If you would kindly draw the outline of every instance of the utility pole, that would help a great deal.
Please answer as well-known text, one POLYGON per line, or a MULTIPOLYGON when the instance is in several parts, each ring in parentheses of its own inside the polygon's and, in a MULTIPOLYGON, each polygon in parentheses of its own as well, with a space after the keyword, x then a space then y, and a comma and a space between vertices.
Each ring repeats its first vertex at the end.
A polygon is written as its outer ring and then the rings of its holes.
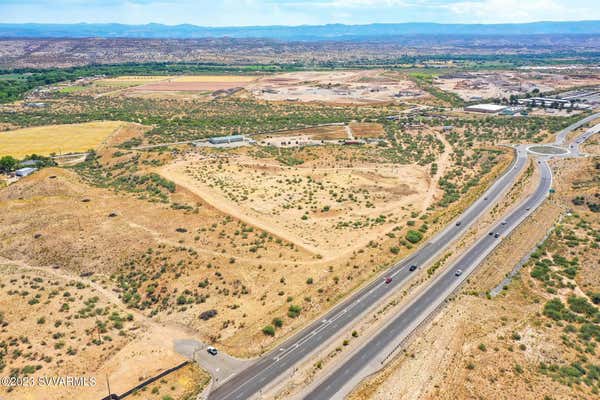
MULTIPOLYGON (((100 326, 97 322, 96 327, 97 327, 96 331, 97 330, 99 345, 102 342, 101 337, 100 326)), ((98 323, 98 320, 97 321, 98 323)))

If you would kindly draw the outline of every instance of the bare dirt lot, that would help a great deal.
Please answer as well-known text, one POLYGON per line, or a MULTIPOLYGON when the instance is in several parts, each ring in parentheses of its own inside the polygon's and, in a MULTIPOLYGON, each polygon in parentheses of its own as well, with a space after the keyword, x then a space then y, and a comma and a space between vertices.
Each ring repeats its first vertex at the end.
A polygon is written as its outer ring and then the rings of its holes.
POLYGON ((275 101, 285 101, 349 103, 372 103, 426 97, 426 93, 422 91, 412 82, 395 73, 378 70, 366 70, 364 71, 307 72, 295 72, 264 77, 246 86, 247 90, 259 99, 275 101))
POLYGON ((393 228, 412 211, 422 212, 430 205, 424 202, 427 192, 432 184, 426 169, 410 166, 375 164, 357 162, 350 166, 335 165, 335 159, 328 159, 327 149, 313 149, 318 155, 316 160, 296 166, 286 166, 276 162, 254 158, 244 154, 217 162, 203 154, 189 155, 161 169, 160 174, 191 190, 216 208, 243 221, 271 232, 311 252, 329 259, 362 247, 393 228))

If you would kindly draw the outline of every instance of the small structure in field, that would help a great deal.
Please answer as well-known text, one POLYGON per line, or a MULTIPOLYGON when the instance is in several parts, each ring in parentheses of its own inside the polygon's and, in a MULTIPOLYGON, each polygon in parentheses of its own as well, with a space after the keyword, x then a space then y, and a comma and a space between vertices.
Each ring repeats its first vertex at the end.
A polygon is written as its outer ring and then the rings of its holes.
POLYGON ((244 141, 244 136, 242 135, 231 135, 229 136, 212 137, 208 139, 209 143, 214 144, 212 145, 219 144, 224 144, 236 142, 240 142, 244 141))
POLYGON ((498 113, 502 111, 507 108, 506 106, 494 104, 478 104, 476 105, 467 106, 463 109, 468 112, 489 113, 498 113))
POLYGON ((26 168, 21 168, 16 170, 14 174, 18 177, 24 177, 29 175, 38 170, 36 169, 38 168, 28 167, 24 167, 26 168))

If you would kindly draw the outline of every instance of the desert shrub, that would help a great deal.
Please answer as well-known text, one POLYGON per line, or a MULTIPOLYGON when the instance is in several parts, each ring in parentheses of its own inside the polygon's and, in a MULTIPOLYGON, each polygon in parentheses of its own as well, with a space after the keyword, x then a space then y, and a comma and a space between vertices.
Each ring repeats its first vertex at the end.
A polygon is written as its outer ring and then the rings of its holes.
POLYGON ((421 232, 413 230, 409 230, 406 235, 405 237, 409 242, 414 244, 419 242, 422 238, 423 236, 421 232))
POLYGON ((514 369, 515 372, 519 374, 523 373, 524 371, 522 366, 518 364, 515 364, 514 369))
POLYGON ((595 340, 600 342, 600 326, 590 323, 585 323, 580 327, 579 336, 583 341, 589 341, 592 337, 596 339, 595 340))
POLYGON ((543 260, 541 261, 537 261, 531 271, 530 274, 532 278, 542 281, 548 281, 549 279, 549 274, 550 270, 549 265, 550 261, 548 260, 543 260))
POLYGON ((28 365, 22 368, 22 374, 24 375, 28 375, 32 374, 36 371, 36 367, 32 365, 28 365))
POLYGON ((288 310, 288 316, 291 318, 295 318, 300 315, 302 309, 300 306, 296 305, 290 305, 289 309, 288 310))
POLYGON ((206 321, 216 316, 217 314, 217 310, 213 309, 210 310, 202 312, 199 316, 199 318, 206 321))
POLYGON ((283 320, 280 318, 277 317, 272 320, 273 327, 279 328, 283 326, 283 320))
POLYGON ((564 320, 570 322, 575 321, 576 317, 573 313, 567 310, 565 306, 560 299, 556 298, 549 301, 544 305, 543 314, 548 317, 557 321, 564 320))
POLYGON ((271 325, 266 325, 262 330, 263 334, 267 335, 268 336, 274 336, 275 334, 275 328, 271 325))
POLYGON ((585 314, 589 316, 594 315, 597 311, 596 307, 593 306, 586 298, 574 296, 570 296, 567 301, 571 310, 576 313, 581 314, 585 314))

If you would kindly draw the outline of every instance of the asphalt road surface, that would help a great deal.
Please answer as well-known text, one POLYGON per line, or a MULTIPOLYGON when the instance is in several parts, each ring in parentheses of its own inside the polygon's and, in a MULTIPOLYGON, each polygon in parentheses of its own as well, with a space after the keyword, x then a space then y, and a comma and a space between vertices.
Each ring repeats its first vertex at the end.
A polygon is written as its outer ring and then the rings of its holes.
POLYGON ((364 376, 379 369, 382 361, 387 355, 385 351, 389 345, 402 340, 421 322, 425 320, 437 306, 443 303, 448 296, 466 280, 469 275, 475 268, 501 241, 503 236, 509 233, 538 206, 542 203, 548 194, 551 186, 552 176, 551 171, 546 161, 540 161, 541 173, 540 183, 533 195, 518 207, 486 235, 479 240, 450 267, 445 270, 433 283, 398 314, 392 321, 350 358, 345 362, 308 394, 304 399, 311 400, 328 400, 336 398, 341 398, 354 387, 355 383, 350 380, 362 372, 364 376), (371 368, 367 368, 369 364, 373 364, 371 368), (457 276, 459 269, 461 274, 457 276))
POLYGON ((589 116, 578 121, 557 133, 556 136, 555 144, 559 144, 559 145, 564 143, 568 134, 572 131, 596 119, 600 118, 600 113, 596 113, 589 116))
POLYGON ((518 149, 515 161, 506 173, 499 179, 455 221, 409 257, 394 265, 378 278, 336 306, 332 310, 272 351, 264 355, 253 364, 225 382, 215 382, 216 388, 208 396, 208 400, 219 400, 248 399, 275 381, 285 373, 293 373, 294 367, 299 361, 321 347, 329 340, 345 333, 344 328, 380 302, 395 290, 401 288, 415 272, 408 271, 411 264, 421 267, 431 261, 461 235, 510 187, 527 162, 527 155, 525 149, 518 149), (387 285, 384 281, 384 277, 392 277, 392 282, 387 285))
MULTIPOLYGON (((303 359, 316 351, 329 341, 345 334, 344 329, 405 284, 414 272, 409 272, 409 265, 415 265, 420 268, 431 261, 460 236, 509 188, 528 160, 524 146, 518 146, 516 160, 507 172, 457 219, 412 255, 396 264, 375 280, 339 304, 322 317, 285 342, 278 348, 262 356, 253 364, 225 382, 214 382, 216 389, 211 392, 208 399, 215 400, 249 399, 276 381, 294 373, 294 367, 303 359), (393 281, 386 285, 383 277, 391 277, 393 281)), ((403 311, 394 318, 382 331, 323 381, 317 384, 306 398, 327 400, 341 397, 352 389, 357 378, 378 369, 389 353, 391 345, 406 336, 456 289, 479 263, 494 249, 503 237, 511 231, 545 199, 550 188, 552 179, 551 172, 544 158, 540 158, 541 180, 536 192, 509 215, 488 235, 482 238, 472 247, 451 267, 442 274, 403 311), (464 271, 460 276, 456 276, 456 269, 464 271)), ((568 133, 599 117, 599 113, 585 118, 560 131, 556 137, 556 144, 563 144, 568 133)))
MULTIPOLYGON (((546 199, 552 184, 552 173, 547 161, 548 157, 539 157, 538 162, 540 169, 540 182, 535 192, 490 230, 489 234, 481 238, 462 255, 453 265, 448 268, 428 287, 397 314, 395 318, 361 348, 353 354, 331 374, 315 385, 304 399, 309 400, 326 400, 341 399, 352 390, 359 380, 380 369, 392 351, 421 323, 430 315, 467 279, 469 275, 500 242, 502 238, 513 230, 546 199)), ((573 156, 579 156, 579 144, 600 131, 597 127, 593 127, 572 141, 576 147, 573 156)), ((569 128, 573 129, 580 127, 583 123, 576 123, 569 128)), ((564 130, 558 134, 564 137, 569 133, 564 130)), ((591 121, 589 116, 584 123, 591 121)), ((600 114, 595 114, 596 119, 600 114)))

